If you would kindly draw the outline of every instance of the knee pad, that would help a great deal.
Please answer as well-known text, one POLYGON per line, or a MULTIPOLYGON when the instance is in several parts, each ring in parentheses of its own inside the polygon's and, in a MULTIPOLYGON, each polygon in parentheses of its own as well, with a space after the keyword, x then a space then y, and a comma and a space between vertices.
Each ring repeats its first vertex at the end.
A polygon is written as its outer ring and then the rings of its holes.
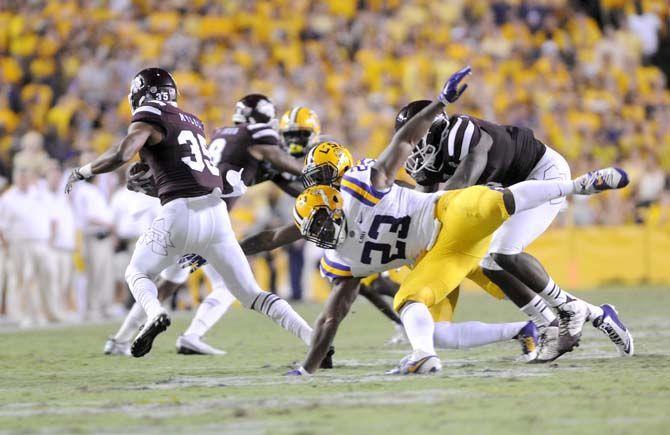
POLYGON ((133 282, 141 278, 145 278, 149 279, 148 275, 140 270, 131 262, 126 268, 125 271, 124 276, 128 285, 132 290, 133 282))

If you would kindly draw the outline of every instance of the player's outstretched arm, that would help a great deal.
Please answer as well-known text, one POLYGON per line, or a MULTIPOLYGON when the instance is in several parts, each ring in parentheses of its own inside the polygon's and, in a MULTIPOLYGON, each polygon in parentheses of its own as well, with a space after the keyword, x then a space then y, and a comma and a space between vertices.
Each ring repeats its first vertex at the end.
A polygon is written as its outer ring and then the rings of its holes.
POLYGON ((289 195, 295 198, 299 196, 303 192, 304 188, 303 183, 299 180, 288 180, 283 177, 282 174, 278 174, 272 178, 271 177, 272 182, 284 192, 289 195))
POLYGON ((442 187, 443 190, 451 190, 464 188, 476 184, 487 165, 488 158, 488 154, 493 144, 493 140, 489 134, 482 130, 480 140, 476 145, 464 158, 459 164, 454 173, 446 182, 442 187))
POLYGON ((301 161, 291 156, 286 152, 282 150, 276 145, 254 145, 248 148, 249 152, 256 160, 269 162, 273 167, 281 171, 286 172, 297 176, 301 175, 302 168, 303 166, 301 161))
POLYGON ((336 278, 332 284, 332 290, 325 304, 322 312, 316 320, 312 337, 312 341, 309 352, 302 366, 307 373, 314 373, 318 368, 330 349, 340 323, 345 318, 349 311, 358 294, 359 290, 360 278, 336 278))
POLYGON ((469 66, 454 74, 448 79, 437 99, 412 118, 401 128, 394 135, 390 143, 377 159, 373 169, 371 181, 375 189, 382 190, 392 187, 396 174, 410 155, 415 145, 427 133, 435 118, 443 109, 446 104, 455 102, 466 89, 468 84, 459 87, 460 82, 470 73, 471 69, 469 66))
POLYGON ((293 224, 288 225, 269 230, 262 231, 246 238, 239 243, 245 255, 254 255, 262 252, 269 251, 294 242, 301 238, 300 230, 293 224))
POLYGON ((135 154, 146 144, 151 145, 160 142, 163 138, 163 133, 151 124, 140 122, 132 122, 129 128, 127 135, 117 144, 110 148, 92 162, 73 170, 66 186, 65 192, 69 193, 74 183, 91 177, 98 174, 114 171, 132 159, 135 154))

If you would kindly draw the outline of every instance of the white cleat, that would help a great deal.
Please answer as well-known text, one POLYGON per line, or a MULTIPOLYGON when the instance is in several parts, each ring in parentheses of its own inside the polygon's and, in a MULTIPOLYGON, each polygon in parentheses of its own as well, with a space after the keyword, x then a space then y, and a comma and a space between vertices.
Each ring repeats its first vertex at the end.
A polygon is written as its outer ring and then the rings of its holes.
POLYGON ((422 374, 427 374, 436 373, 442 370, 441 360, 435 355, 427 355, 419 357, 415 357, 413 353, 403 358, 400 362, 397 367, 387 372, 386 374, 397 375, 422 374))
POLYGON ((185 355, 226 355, 225 351, 213 347, 202 341, 199 336, 193 334, 191 335, 180 335, 176 341, 177 353, 185 355))
POLYGON ((409 343, 409 341, 404 328, 402 324, 395 324, 395 331, 393 335, 386 343, 386 345, 396 345, 405 344, 409 343))
POLYGON ((601 306, 604 313, 603 315, 593 320, 593 326, 605 333, 616 346, 621 356, 634 356, 634 341, 630 332, 618 317, 618 313, 613 305, 605 304, 601 306))
POLYGON ((576 299, 565 303, 558 308, 559 326, 558 349, 561 354, 572 351, 579 343, 582 333, 583 327, 587 320, 590 313, 587 304, 578 299, 576 299))
POLYGON ((103 350, 104 355, 116 355, 131 356, 130 348, 132 343, 128 342, 118 342, 114 337, 109 337, 105 343, 103 350))
POLYGON ((559 350, 558 344, 559 330, 559 326, 549 326, 544 329, 540 335, 537 353, 537 357, 529 362, 532 363, 545 363, 553 361, 563 354, 559 350))
POLYGON ((622 169, 614 167, 607 168, 591 171, 573 180, 576 190, 576 194, 583 195, 592 195, 606 190, 617 189, 621 189, 629 184, 629 178, 626 172, 622 169))

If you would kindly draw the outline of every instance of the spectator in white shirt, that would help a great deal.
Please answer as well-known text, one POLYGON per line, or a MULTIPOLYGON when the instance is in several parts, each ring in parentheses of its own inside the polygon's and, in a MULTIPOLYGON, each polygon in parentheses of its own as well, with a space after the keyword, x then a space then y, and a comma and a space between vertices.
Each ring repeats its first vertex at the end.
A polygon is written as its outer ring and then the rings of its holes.
POLYGON ((47 165, 44 183, 44 189, 47 202, 51 214, 52 236, 50 241, 51 259, 54 265, 54 291, 59 311, 64 312, 74 308, 76 299, 73 292, 73 282, 74 270, 73 257, 76 245, 76 234, 72 209, 70 198, 63 193, 66 179, 59 163, 52 159, 47 165))
POLYGON ((81 230, 83 238, 83 258, 85 262, 86 288, 85 294, 78 296, 78 310, 85 319, 94 320, 104 317, 112 317, 115 306, 114 291, 113 240, 111 236, 113 227, 112 214, 108 203, 102 191, 94 183, 92 178, 85 182, 79 183, 72 192, 72 203, 76 227, 81 230))
POLYGON ((635 0, 635 14, 630 14, 627 18, 628 25, 633 33, 639 38, 642 46, 643 59, 648 62, 650 58, 654 56, 658 50, 659 44, 659 34, 662 24, 661 20, 658 15, 651 11, 643 12, 642 2, 639 0, 635 0))
POLYGON ((53 268, 48 255, 51 232, 50 214, 45 203, 45 197, 35 185, 35 175, 32 168, 23 166, 14 167, 13 178, 15 184, 0 197, 0 233, 8 248, 10 264, 8 290, 6 297, 7 313, 8 317, 18 322, 22 326, 41 324, 47 320, 58 321, 58 313, 53 309, 52 292, 53 268))

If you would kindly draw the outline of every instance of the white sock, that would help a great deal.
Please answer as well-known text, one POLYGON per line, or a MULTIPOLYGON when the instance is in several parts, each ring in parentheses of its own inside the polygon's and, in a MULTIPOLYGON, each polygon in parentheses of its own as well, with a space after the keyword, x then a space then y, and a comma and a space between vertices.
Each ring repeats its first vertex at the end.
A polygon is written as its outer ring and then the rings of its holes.
POLYGON ((509 189, 513 194, 515 202, 515 213, 534 208, 552 200, 573 194, 576 190, 572 180, 528 180, 510 186, 509 189))
POLYGON ((269 317, 283 328, 300 338, 307 346, 310 346, 312 334, 313 330, 301 316, 283 299, 269 292, 263 292, 259 294, 251 305, 251 309, 262 313, 269 317))
POLYGON ((553 308, 559 307, 565 303, 569 300, 576 299, 571 297, 567 292, 565 292, 550 278, 548 283, 544 289, 539 293, 549 305, 553 308))
POLYGON ((405 328, 406 333, 413 349, 415 357, 422 357, 426 355, 435 355, 433 338, 435 330, 435 325, 431 315, 427 307, 423 303, 416 302, 407 304, 401 311, 400 317, 405 328))
POLYGON ((120 328, 114 337, 117 342, 127 342, 131 341, 141 325, 146 321, 147 317, 143 308, 140 304, 135 302, 127 314, 120 328))
POLYGON ((550 279, 546 287, 540 293, 549 304, 551 307, 557 307, 570 300, 579 300, 585 304, 586 304, 589 310, 589 315, 586 320, 591 321, 598 317, 602 316, 604 314, 602 309, 598 306, 593 305, 576 297, 568 292, 561 289, 550 277, 550 279))
POLYGON ((226 289, 214 289, 203 301, 198 308, 196 313, 189 327, 184 333, 184 335, 195 335, 201 337, 222 317, 235 300, 234 296, 226 289))
POLYGON ((157 289, 155 284, 145 275, 136 274, 127 281, 131 291, 136 301, 141 305, 149 319, 153 318, 157 314, 164 311, 157 297, 157 289))
POLYGON ((536 295, 529 303, 520 309, 523 312, 540 328, 545 327, 552 323, 556 318, 555 314, 547 305, 540 295, 536 295))
POLYGON ((439 322, 435 323, 434 339, 435 346, 439 348, 458 349, 470 348, 513 339, 526 324, 528 322, 515 322, 509 323, 489 324, 475 321, 457 323, 445 322, 439 322))

